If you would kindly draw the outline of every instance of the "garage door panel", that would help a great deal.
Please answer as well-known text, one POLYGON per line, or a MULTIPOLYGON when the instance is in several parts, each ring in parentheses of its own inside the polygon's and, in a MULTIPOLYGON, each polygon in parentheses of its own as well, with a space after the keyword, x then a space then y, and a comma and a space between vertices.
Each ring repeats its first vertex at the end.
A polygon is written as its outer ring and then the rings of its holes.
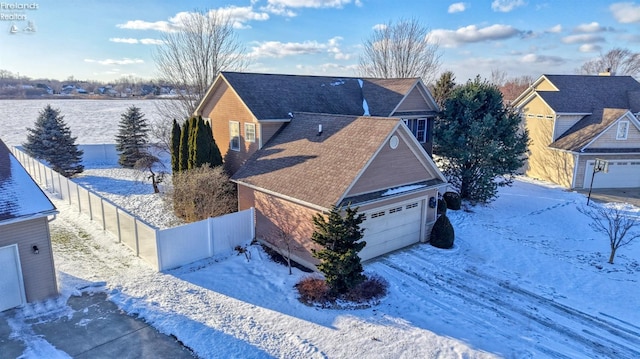
MULTIPOLYGON (((640 160, 634 159, 636 160, 621 160, 609 161, 608 169, 608 173, 600 172, 596 173, 593 179, 593 188, 633 188, 640 187, 640 160)), ((585 172, 585 179, 583 188, 588 188, 590 187, 593 171, 594 161, 588 161, 585 172)))
POLYGON ((2 276, 0 276, 0 311, 2 311, 19 306, 25 303, 25 295, 18 250, 17 245, 11 245, 0 248, 0 268, 2 268, 2 276))

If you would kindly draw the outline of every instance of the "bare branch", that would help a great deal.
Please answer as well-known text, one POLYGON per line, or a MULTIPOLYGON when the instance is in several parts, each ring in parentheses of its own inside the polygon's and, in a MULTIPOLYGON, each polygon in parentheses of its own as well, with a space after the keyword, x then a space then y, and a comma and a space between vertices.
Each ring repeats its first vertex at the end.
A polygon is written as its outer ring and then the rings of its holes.
POLYGON ((640 75, 640 53, 636 53, 632 52, 628 49, 618 48, 614 48, 608 52, 600 55, 600 57, 586 62, 579 68, 577 73, 589 75, 596 75, 602 72, 609 71, 613 74, 621 76, 625 75, 635 77, 640 75))
POLYGON ((629 232, 635 227, 640 225, 640 221, 636 218, 628 216, 617 206, 610 207, 598 206, 592 206, 590 207, 579 207, 578 210, 589 217, 592 221, 589 226, 595 231, 607 235, 609 239, 610 249, 610 254, 609 263, 613 264, 614 259, 617 249, 630 243, 634 240, 640 237, 640 233, 636 232, 629 232))

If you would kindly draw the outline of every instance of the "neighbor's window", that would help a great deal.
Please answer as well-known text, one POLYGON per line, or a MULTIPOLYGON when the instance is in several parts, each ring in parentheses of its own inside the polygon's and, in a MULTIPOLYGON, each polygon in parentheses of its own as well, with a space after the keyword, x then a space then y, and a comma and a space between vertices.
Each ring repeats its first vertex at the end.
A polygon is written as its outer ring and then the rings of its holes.
POLYGON ((427 142, 427 119, 421 118, 423 119, 403 119, 404 122, 421 144, 427 142))
POLYGON ((253 123, 245 123, 245 141, 254 143, 256 139, 256 134, 255 136, 256 131, 255 124, 253 123))
POLYGON ((620 121, 618 124, 616 136, 617 141, 618 140, 626 140, 628 135, 629 122, 627 121, 620 121))
POLYGON ((230 121, 229 124, 230 141, 230 145, 229 145, 231 150, 239 151, 240 149, 240 127, 239 122, 235 121, 230 121))

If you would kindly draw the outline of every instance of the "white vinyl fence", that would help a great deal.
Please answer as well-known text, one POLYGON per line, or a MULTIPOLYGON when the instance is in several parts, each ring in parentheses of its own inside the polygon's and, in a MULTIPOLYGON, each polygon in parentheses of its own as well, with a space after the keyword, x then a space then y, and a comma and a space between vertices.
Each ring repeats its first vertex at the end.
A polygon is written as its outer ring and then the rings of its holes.
MULTIPOLYGON (((104 230, 111 233, 135 253, 159 271, 170 269, 202 259, 232 251, 236 246, 245 244, 255 238, 255 216, 253 208, 239 212, 167 229, 157 229, 106 199, 66 178, 39 161, 29 156, 20 147, 14 147, 12 151, 33 179, 49 192, 73 206, 80 212, 88 215, 91 220, 98 223, 104 230)), ((79 146, 85 153, 85 162, 87 155, 104 156, 105 163, 112 163, 113 153, 108 147, 114 145, 91 145, 91 151, 86 151, 86 146, 79 146)))

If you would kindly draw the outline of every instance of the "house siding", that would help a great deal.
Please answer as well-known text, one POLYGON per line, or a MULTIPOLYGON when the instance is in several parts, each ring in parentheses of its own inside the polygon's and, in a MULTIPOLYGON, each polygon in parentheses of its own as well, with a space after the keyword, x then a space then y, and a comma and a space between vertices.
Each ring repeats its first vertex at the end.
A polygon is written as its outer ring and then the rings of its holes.
POLYGON ((531 140, 529 147, 530 154, 528 158, 526 169, 526 175, 530 177, 553 182, 569 188, 571 186, 573 178, 573 171, 575 164, 575 157, 573 154, 552 149, 548 147, 553 129, 553 121, 544 119, 527 118, 526 125, 531 140))
POLYGON ((47 217, 38 218, 4 225, 0 224, 0 247, 17 244, 19 253, 26 297, 28 302, 38 301, 58 295, 58 291, 50 239, 50 235, 47 217), (34 254, 32 248, 35 244, 38 248, 40 253, 34 254))
POLYGON ((223 157, 225 169, 228 173, 233 174, 241 167, 251 154, 257 150, 260 143, 260 127, 252 113, 248 110, 244 104, 225 82, 221 82, 203 108, 202 116, 211 119, 212 132, 217 145, 223 157), (230 145, 229 121, 235 121, 239 122, 240 132, 240 151, 230 150, 230 145), (244 139, 244 123, 256 123, 256 142, 246 142, 244 139))
POLYGON ((616 122, 592 143, 588 147, 589 149, 602 148, 618 148, 622 149, 629 148, 638 148, 640 143, 640 132, 628 118, 623 117, 622 121, 629 121, 628 135, 626 140, 617 140, 616 135, 619 121, 616 122))
POLYGON ((430 107, 425 99, 427 96, 421 93, 417 85, 404 99, 395 111, 397 112, 414 111, 432 111, 436 109, 430 107))
POLYGON ((583 186, 585 178, 587 165, 588 161, 593 161, 597 158, 612 162, 624 162, 630 160, 640 160, 640 154, 629 154, 627 155, 616 155, 612 156, 604 155, 580 155, 577 168, 576 179, 573 188, 584 188, 583 186))
POLYGON ((435 178, 435 174, 428 171, 422 164, 411 149, 404 135, 397 131, 394 133, 400 140, 397 149, 391 149, 388 143, 385 143, 375 158, 366 169, 346 195, 348 197, 392 187, 398 187, 404 185, 435 178))
POLYGON ((557 91, 557 90, 553 84, 545 78, 545 79, 538 84, 535 88, 535 90, 540 91, 557 91))
POLYGON ((581 119, 585 116, 581 115, 558 115, 556 119, 556 131, 555 129, 556 138, 563 134, 579 121, 581 119))
POLYGON ((281 122, 273 123, 275 122, 262 122, 260 125, 262 133, 262 145, 266 144, 285 123, 281 122))

